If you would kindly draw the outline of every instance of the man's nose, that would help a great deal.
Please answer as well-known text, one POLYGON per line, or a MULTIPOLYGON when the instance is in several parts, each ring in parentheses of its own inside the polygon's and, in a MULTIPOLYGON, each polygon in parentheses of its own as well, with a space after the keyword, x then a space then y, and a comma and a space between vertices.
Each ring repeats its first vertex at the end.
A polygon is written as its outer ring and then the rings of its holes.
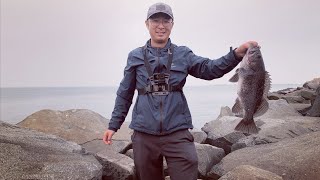
POLYGON ((165 28, 163 24, 164 22, 165 21, 160 21, 159 26, 158 24, 158 28, 165 28))

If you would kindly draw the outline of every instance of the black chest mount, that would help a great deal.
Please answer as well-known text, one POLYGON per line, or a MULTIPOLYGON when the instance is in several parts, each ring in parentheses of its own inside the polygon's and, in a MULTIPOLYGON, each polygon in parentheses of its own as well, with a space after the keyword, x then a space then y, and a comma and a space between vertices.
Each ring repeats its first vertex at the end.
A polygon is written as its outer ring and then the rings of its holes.
POLYGON ((182 87, 180 85, 174 86, 170 85, 169 82, 171 66, 173 58, 173 47, 172 43, 169 49, 168 48, 168 52, 169 58, 167 64, 167 68, 165 72, 163 73, 152 73, 152 70, 146 54, 147 52, 146 45, 142 48, 144 56, 144 63, 147 70, 147 72, 149 76, 149 83, 145 88, 139 89, 138 90, 138 94, 141 95, 149 93, 152 93, 152 95, 167 95, 172 91, 182 91, 182 87))

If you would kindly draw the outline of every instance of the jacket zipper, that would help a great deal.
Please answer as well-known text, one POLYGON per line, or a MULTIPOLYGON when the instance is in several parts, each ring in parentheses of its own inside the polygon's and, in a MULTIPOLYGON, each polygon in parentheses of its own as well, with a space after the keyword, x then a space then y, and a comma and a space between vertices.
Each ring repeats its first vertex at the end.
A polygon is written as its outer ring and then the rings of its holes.
MULTIPOLYGON (((160 95, 160 106, 159 104, 160 108, 159 106, 160 114, 160 134, 162 133, 163 119, 163 105, 162 98, 160 95)), ((158 73, 160 73, 160 48, 157 48, 158 60, 158 68, 159 66, 158 70, 158 73)))

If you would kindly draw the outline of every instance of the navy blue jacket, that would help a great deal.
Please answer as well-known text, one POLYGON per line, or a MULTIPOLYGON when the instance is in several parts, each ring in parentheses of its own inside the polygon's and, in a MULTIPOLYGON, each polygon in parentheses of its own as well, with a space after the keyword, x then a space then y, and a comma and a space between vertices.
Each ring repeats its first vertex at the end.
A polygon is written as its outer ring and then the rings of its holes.
MULTIPOLYGON (((155 135, 161 135, 168 134, 181 129, 193 128, 191 114, 183 91, 174 91, 165 96, 152 95, 151 93, 142 95, 138 95, 135 104, 132 115, 132 120, 129 127, 137 131, 155 135)), ((201 79, 210 80, 221 77, 232 70, 241 61, 234 56, 234 52, 230 51, 227 55, 215 60, 213 60, 195 55, 188 47, 174 45, 173 57, 170 74, 169 85, 184 85, 188 74, 201 79)), ((117 91, 117 95, 115 105, 109 125, 109 129, 117 131, 123 123, 131 105, 135 90, 145 88, 149 83, 147 70, 144 64, 143 48, 137 48, 129 53, 127 64, 124 71, 124 76, 117 91)), ((167 44, 164 48, 153 48, 150 44, 150 39, 147 43, 147 59, 150 63, 152 71, 155 73, 165 72, 168 59, 168 50, 171 44, 170 38, 167 44)))

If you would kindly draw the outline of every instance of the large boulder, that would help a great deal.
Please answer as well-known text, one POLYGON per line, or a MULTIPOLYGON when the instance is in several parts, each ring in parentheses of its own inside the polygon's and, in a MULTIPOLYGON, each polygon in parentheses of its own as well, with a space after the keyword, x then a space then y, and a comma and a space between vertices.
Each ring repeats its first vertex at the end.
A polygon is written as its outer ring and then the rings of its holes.
MULTIPOLYGON (((289 103, 304 103, 306 101, 303 97, 299 96, 293 96, 285 95, 287 96, 283 96, 282 99, 284 99, 289 103)), ((307 101, 306 103, 308 103, 307 101)))
POLYGON ((267 96, 268 100, 280 100, 278 99, 282 98, 283 94, 281 94, 274 92, 269 92, 267 96))
POLYGON ((292 103, 288 105, 290 105, 290 106, 300 113, 302 113, 300 111, 305 109, 308 108, 308 111, 311 107, 311 104, 307 104, 297 103, 292 103))
POLYGON ((247 165, 241 165, 230 171, 220 178, 218 179, 221 180, 282 180, 282 177, 275 174, 271 172, 255 167, 247 165))
POLYGON ((267 112, 261 116, 260 116, 254 119, 262 119, 269 118, 276 119, 280 119, 284 117, 299 116, 301 116, 301 114, 296 111, 293 107, 288 104, 285 100, 281 99, 279 100, 272 100, 268 101, 269 105, 269 108, 267 112))
POLYGON ((128 180, 135 179, 135 173, 133 159, 123 154, 132 148, 131 136, 133 131, 128 127, 128 123, 123 123, 120 129, 116 132, 112 138, 112 145, 107 145, 100 139, 95 139, 81 144, 88 152, 95 155, 95 156, 103 166, 103 179, 118 180, 128 180))
POLYGON ((93 154, 95 154, 101 151, 108 150, 109 150, 123 154, 132 147, 132 145, 131 141, 113 140, 112 139, 112 144, 110 145, 105 144, 100 138, 99 140, 95 140, 87 142, 83 144, 81 144, 86 150, 87 151, 93 154))
POLYGON ((209 122, 204 125, 201 129, 206 133, 208 134, 211 132, 213 132, 216 136, 220 136, 221 137, 231 133, 234 132, 234 129, 236 126, 241 120, 241 118, 233 116, 224 116, 220 118, 209 122))
POLYGON ((132 180, 136 179, 135 173, 134 160, 129 157, 111 150, 103 150, 105 151, 101 151, 96 154, 96 157, 103 166, 103 179, 112 180, 132 180))
POLYGON ((303 87, 315 90, 319 87, 320 87, 320 77, 318 78, 314 78, 313 80, 305 82, 303 85, 303 87))
POLYGON ((80 144, 96 139, 101 139, 103 136, 103 134, 107 128, 108 120, 103 117, 97 113, 89 110, 83 109, 75 109, 64 111, 58 111, 46 109, 36 112, 29 116, 21 122, 16 125, 23 127, 29 128, 49 134, 57 135, 58 136, 69 141, 72 141, 80 144))
POLYGON ((23 128, 3 122, 0 122, 0 158, 1 162, 0 171, 0 179, 91 179, 101 179, 102 173, 102 165, 91 155, 86 155, 82 147, 73 142, 66 141, 56 136, 23 128))
POLYGON ((200 178, 205 178, 210 170, 212 166, 220 162, 221 160, 225 155, 224 150, 220 148, 215 147, 210 145, 204 144, 195 143, 198 159, 198 173, 200 176, 200 178))
POLYGON ((316 97, 311 107, 306 113, 307 116, 318 117, 320 117, 320 86, 319 86, 316 91, 316 97))
POLYGON ((301 92, 301 97, 302 97, 307 100, 314 100, 316 96, 316 95, 315 91, 307 89, 303 89, 301 92))
POLYGON ((255 123, 260 129, 258 134, 247 135, 247 137, 240 133, 235 132, 234 128, 240 121, 242 119, 234 116, 223 116, 217 119, 218 120, 211 121, 204 126, 202 130, 209 134, 206 143, 219 147, 223 148, 226 152, 226 154, 234 150, 249 146, 253 146, 259 144, 273 143, 285 139, 289 138, 293 138, 309 132, 317 131, 320 127, 320 123, 317 118, 305 117, 300 114, 291 106, 284 100, 269 100, 269 108, 267 112, 263 115, 255 118, 255 123))
MULTIPOLYGON (((261 125, 265 124, 264 119, 280 119, 284 117, 299 116, 301 117, 301 114, 300 114, 284 100, 270 100, 268 101, 269 105, 269 108, 267 112, 261 116, 257 117, 254 118, 258 127, 263 126, 261 125)), ((237 117, 233 116, 222 116, 220 115, 217 119, 209 122, 204 125, 201 129, 208 134, 210 132, 214 132, 214 134, 219 136, 224 136, 233 132, 236 125, 240 122, 242 118, 237 117)), ((270 121, 271 125, 272 126, 273 126, 272 121, 270 121)))
POLYGON ((205 142, 206 138, 207 138, 207 134, 204 132, 200 130, 192 130, 189 132, 193 135, 194 139, 194 142, 200 143, 200 144, 205 142))
POLYGON ((298 137, 284 140, 276 143, 259 145, 245 148, 232 152, 222 159, 222 161, 213 167, 210 173, 212 177, 222 176, 224 175, 236 167, 242 165, 249 165, 263 169, 274 173, 286 180, 312 180, 320 178, 320 166, 319 168, 320 160, 320 132, 313 132, 298 137))
POLYGON ((119 130, 113 135, 112 139, 112 143, 111 145, 107 145, 102 141, 102 137, 101 137, 98 139, 91 140, 81 144, 82 146, 83 147, 88 151, 95 154, 106 149, 115 151, 116 152, 124 154, 125 152, 131 148, 132 148, 131 136, 133 132, 133 130, 129 129, 129 124, 125 122, 124 122, 119 130))
POLYGON ((210 145, 224 149, 225 153, 225 154, 229 154, 231 152, 233 144, 237 143, 239 140, 246 137, 243 133, 239 132, 233 132, 229 134, 222 136, 218 136, 213 133, 215 132, 209 132, 208 136, 205 142, 206 144, 210 144, 210 145))

